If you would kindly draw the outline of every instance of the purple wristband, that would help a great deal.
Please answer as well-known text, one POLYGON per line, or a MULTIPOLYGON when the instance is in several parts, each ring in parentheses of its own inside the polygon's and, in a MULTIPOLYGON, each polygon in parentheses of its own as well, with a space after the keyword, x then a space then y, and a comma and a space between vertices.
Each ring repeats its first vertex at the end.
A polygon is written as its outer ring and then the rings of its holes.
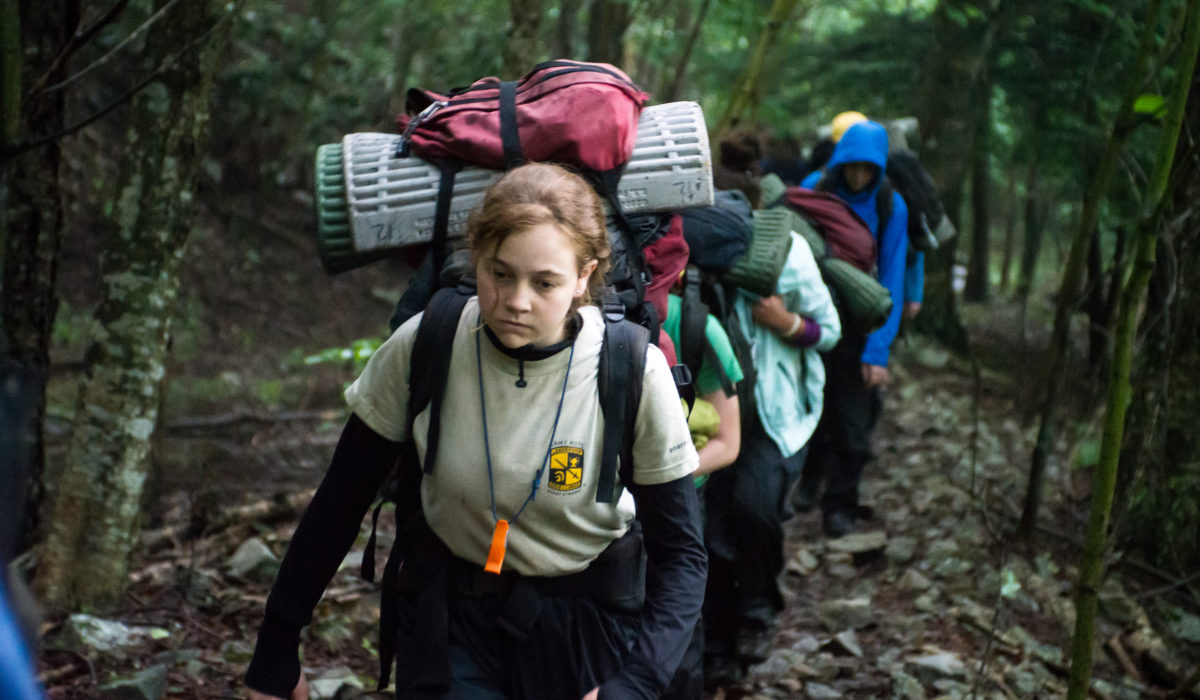
POLYGON ((803 324, 803 329, 799 334, 792 336, 789 340, 790 343, 801 348, 807 348, 815 346, 819 342, 821 335, 821 327, 811 317, 802 314, 803 324))

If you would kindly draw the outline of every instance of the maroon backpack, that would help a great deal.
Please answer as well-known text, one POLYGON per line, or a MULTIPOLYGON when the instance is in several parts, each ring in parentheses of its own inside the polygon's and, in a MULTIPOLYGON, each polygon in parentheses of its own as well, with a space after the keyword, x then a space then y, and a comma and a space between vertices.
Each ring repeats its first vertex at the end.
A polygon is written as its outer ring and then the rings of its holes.
POLYGON ((517 81, 502 81, 496 77, 483 78, 466 87, 452 90, 447 95, 414 88, 406 93, 406 113, 396 118, 402 133, 398 157, 416 156, 438 166, 441 172, 431 245, 432 270, 441 270, 446 256, 449 213, 455 177, 463 166, 472 165, 494 169, 509 169, 525 162, 552 162, 577 168, 622 218, 616 192, 621 170, 629 159, 635 146, 640 113, 649 95, 636 86, 624 72, 608 64, 557 60, 542 62, 517 81))
POLYGON ((414 155, 433 163, 449 159, 493 169, 506 169, 522 162, 552 162, 601 173, 625 165, 635 146, 640 112, 649 95, 636 86, 624 72, 609 64, 556 60, 539 64, 517 81, 502 81, 496 77, 486 77, 465 88, 453 90, 448 95, 412 88, 406 93, 406 114, 397 118, 404 135, 402 146, 414 155))
POLYGON ((787 188, 783 197, 783 203, 809 221, 826 242, 833 257, 844 260, 861 270, 873 275, 877 264, 877 252, 876 241, 868 226, 859 215, 852 210, 849 205, 835 195, 794 186, 787 188))

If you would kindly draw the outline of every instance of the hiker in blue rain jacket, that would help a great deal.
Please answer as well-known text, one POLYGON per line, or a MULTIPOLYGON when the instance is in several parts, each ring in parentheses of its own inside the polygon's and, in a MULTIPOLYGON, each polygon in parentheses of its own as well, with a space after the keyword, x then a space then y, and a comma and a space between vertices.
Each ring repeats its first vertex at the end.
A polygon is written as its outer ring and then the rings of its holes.
POLYGON ((826 536, 840 537, 853 531, 859 515, 858 495, 862 472, 869 457, 870 437, 882 407, 880 391, 891 380, 888 368, 891 346, 897 334, 905 302, 908 211, 901 195, 892 192, 891 218, 885 222, 879 221, 876 199, 887 163, 888 137, 885 128, 875 121, 862 121, 849 127, 840 139, 824 171, 810 174, 801 185, 833 193, 843 199, 868 225, 878 244, 877 278, 891 293, 894 307, 885 325, 865 337, 846 328, 838 345, 826 355, 825 410, 811 444, 810 453, 799 488, 800 492, 817 493, 821 479, 825 479, 825 490, 820 502, 826 536))

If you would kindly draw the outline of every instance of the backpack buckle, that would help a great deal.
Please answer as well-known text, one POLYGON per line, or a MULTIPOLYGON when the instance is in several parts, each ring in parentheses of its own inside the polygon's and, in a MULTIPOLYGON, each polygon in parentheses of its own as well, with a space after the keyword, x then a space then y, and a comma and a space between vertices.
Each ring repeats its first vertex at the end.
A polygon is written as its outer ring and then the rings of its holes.
POLYGON ((411 140, 411 136, 415 129, 430 118, 444 107, 448 106, 448 101, 440 100, 431 103, 413 118, 406 127, 400 138, 397 148, 396 157, 401 158, 409 157, 410 153, 411 140))
POLYGON ((607 321, 615 323, 622 321, 626 316, 624 304, 620 300, 618 296, 614 294, 605 294, 602 300, 602 311, 607 321))

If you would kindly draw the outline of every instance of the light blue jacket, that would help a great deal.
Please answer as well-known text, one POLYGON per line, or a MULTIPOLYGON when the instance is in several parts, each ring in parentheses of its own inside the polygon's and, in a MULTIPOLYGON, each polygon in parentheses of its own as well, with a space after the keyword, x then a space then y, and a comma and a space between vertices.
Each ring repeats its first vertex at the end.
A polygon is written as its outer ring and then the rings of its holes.
MULTIPOLYGON (((882 178, 876 178, 867 188, 855 194, 840 186, 832 191, 847 203, 868 225, 877 242, 877 275, 881 284, 889 290, 893 301, 892 312, 884 325, 869 335, 861 358, 863 363, 887 367, 891 346, 898 331, 905 299, 908 213, 906 204, 899 193, 893 192, 892 212, 889 222, 879 222, 876 199, 882 178)), ((876 165, 882 174, 886 169, 888 150, 888 140, 885 128, 876 122, 866 121, 852 125, 838 142, 824 171, 832 175, 845 164, 855 162, 867 162, 876 165)), ((814 188, 824 173, 819 170, 806 177, 801 186, 814 188)), ((921 269, 923 288, 923 265, 921 269)))
POLYGON ((776 289, 790 311, 804 315, 819 324, 821 332, 817 346, 804 349, 782 340, 776 332, 753 322, 751 310, 758 298, 745 291, 739 293, 735 302, 735 310, 742 330, 749 341, 757 379, 754 389, 757 414, 766 432, 787 457, 802 449, 815 430, 823 408, 825 372, 819 352, 831 350, 841 337, 841 323, 808 243, 793 231, 791 247, 776 289))

